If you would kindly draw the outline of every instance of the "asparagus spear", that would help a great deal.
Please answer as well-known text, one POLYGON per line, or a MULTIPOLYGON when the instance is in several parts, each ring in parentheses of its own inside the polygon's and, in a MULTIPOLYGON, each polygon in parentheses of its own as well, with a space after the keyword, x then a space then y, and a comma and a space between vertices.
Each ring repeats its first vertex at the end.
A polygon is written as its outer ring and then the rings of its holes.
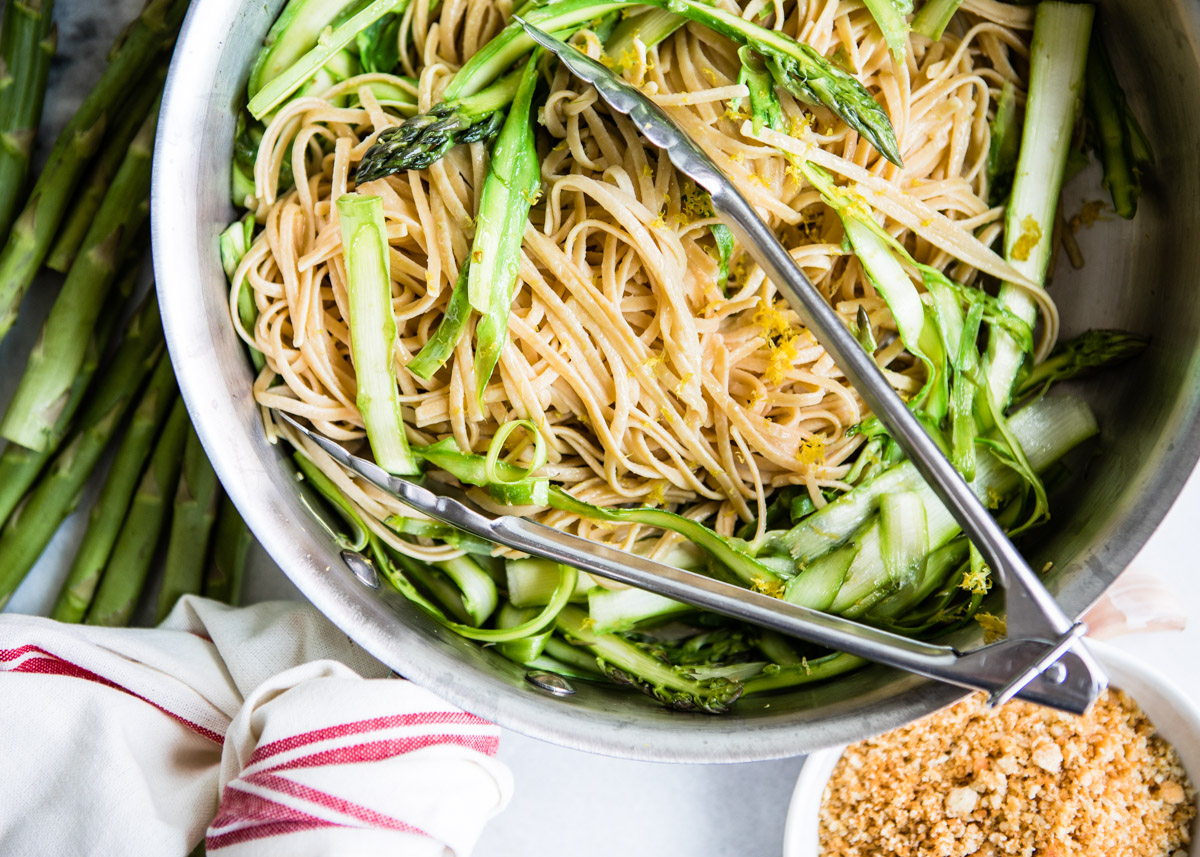
POLYGON ((1087 331, 1075 338, 1059 344, 1048 358, 1019 380, 1016 393, 1017 397, 1043 392, 1052 384, 1090 373, 1097 369, 1119 364, 1137 356, 1145 349, 1149 341, 1146 337, 1125 331, 1096 329, 1087 331))
POLYGON ((26 184, 31 154, 40 122, 50 61, 56 51, 57 29, 52 23, 53 0, 10 0, 5 9, 0 40, 0 240, 6 239, 26 184))
POLYGON ((156 443, 147 469, 142 477, 128 509, 85 620, 87 624, 116 627, 128 625, 148 576, 168 512, 167 499, 174 496, 179 477, 183 450, 189 428, 187 413, 181 399, 176 396, 170 415, 156 443))
POLYGON ((356 402, 362 414, 369 442, 377 464, 392 473, 410 475, 419 473, 419 466, 408 447, 394 371, 397 332, 392 307, 387 235, 381 198, 348 192, 337 199, 346 270, 351 332, 351 354, 358 386, 356 402))
MULTIPOLYGON (((452 146, 470 139, 482 139, 498 130, 500 121, 494 112, 505 107, 505 87, 497 83, 507 69, 533 48, 533 41, 516 21, 511 23, 472 57, 457 73, 443 93, 443 104, 382 133, 360 163, 358 180, 362 182, 407 169, 426 167, 452 146), (491 112, 485 112, 485 105, 501 101, 491 112), (478 93, 482 101, 469 100, 478 93)), ((807 103, 826 106, 894 163, 901 163, 894 132, 886 114, 867 90, 856 80, 807 45, 697 0, 649 0, 645 3, 706 26, 761 55, 776 83, 807 103)), ((630 0, 561 0, 527 11, 524 19, 542 29, 563 36, 590 22, 634 5, 630 0)))
POLYGON ((540 51, 534 51, 526 63, 512 107, 493 148, 488 174, 482 189, 477 224, 469 264, 467 291, 470 304, 481 315, 476 327, 475 370, 477 398, 482 406, 485 390, 497 363, 507 334, 507 324, 520 262, 520 251, 530 209, 540 181, 540 173, 531 120, 532 98, 537 82, 537 67, 540 51))
MULTIPOLYGON (((70 428, 72 419, 83 401, 110 340, 117 317, 122 308, 116 301, 111 301, 92 330, 85 351, 84 361, 74 381, 66 403, 55 425, 45 449, 34 451, 15 443, 8 444, 0 458, 0 525, 4 522, 16 507, 20 500, 34 483, 70 428)), ((140 272, 140 264, 127 269, 117 287, 118 293, 128 296, 132 291, 140 272)))
POLYGON ((178 397, 174 374, 168 357, 164 354, 160 358, 134 412, 118 447, 101 492, 89 513, 88 526, 50 615, 56 620, 75 623, 83 621, 113 550, 148 457, 172 406, 178 397))
MULTIPOLYGON (((1031 68, 1024 129, 1014 182, 1006 218, 1005 259, 1037 284, 1044 282, 1052 248, 1052 226, 1060 195, 1075 116, 1075 109, 1082 87, 1094 9, 1091 5, 1044 1, 1037 6, 1030 62, 1031 68)), ((1010 402, 1013 383, 1026 358, 1026 348, 1012 335, 993 324, 989 338, 986 379, 993 410, 1001 414, 1010 402)), ((1004 282, 998 295, 1002 306, 1032 327, 1036 317, 1036 304, 1024 289, 1004 282)))
POLYGON ((111 184, 152 107, 157 105, 166 71, 165 66, 161 66, 149 81, 142 84, 126 105, 105 137, 103 148, 88 171, 85 184, 79 190, 46 261, 47 267, 66 274, 74 262, 111 184))
POLYGON ((207 597, 235 606, 239 604, 249 551, 255 540, 229 497, 223 495, 218 512, 212 550, 213 556, 204 580, 203 594, 207 597))
POLYGON ((193 428, 188 433, 184 449, 182 469, 176 493, 163 579, 159 594, 157 621, 161 622, 173 608, 179 597, 187 593, 199 594, 202 590, 210 537, 216 517, 220 490, 216 475, 193 428))
POLYGON ((150 0, 139 16, 122 35, 110 53, 108 66, 91 92, 59 136, 37 181, 0 254, 0 340, 4 337, 15 321, 21 299, 48 252, 66 209, 73 199, 75 186, 101 141, 108 121, 136 80, 140 79, 165 46, 171 42, 188 5, 188 0, 150 0))
POLYGON ((23 505, 8 520, 0 534, 0 608, 4 605, 41 554, 61 523, 76 507, 85 484, 121 421, 143 380, 156 365, 163 348, 157 304, 152 296, 128 328, 122 344, 87 403, 72 435, 23 505))
POLYGON ((45 449, 69 395, 70 387, 83 362, 88 334, 103 307, 116 273, 118 263, 147 217, 151 159, 158 112, 156 105, 149 112, 122 163, 85 238, 79 254, 43 326, 41 336, 29 358, 28 364, 0 425, 0 435, 35 450, 45 449))
POLYGON ((1102 40, 1097 34, 1090 42, 1086 71, 1086 103, 1089 116, 1095 129, 1104 173, 1103 184, 1110 194, 1115 211, 1123 218, 1130 219, 1136 214, 1142 172, 1153 165, 1153 156, 1144 133, 1129 107, 1102 40))
POLYGON ((583 610, 573 606, 565 606, 555 619, 558 630, 597 657, 606 675, 616 683, 633 685, 670 707, 679 710, 698 710, 715 714, 726 713, 744 691, 740 683, 721 678, 701 681, 655 658, 615 634, 601 634, 593 631, 583 610))
POLYGON ((504 110, 515 96, 522 75, 518 71, 505 76, 481 91, 455 100, 447 100, 428 111, 405 120, 401 125, 382 132, 357 168, 356 180, 360 185, 400 171, 425 169, 439 160, 454 146, 489 139, 498 132, 502 124, 504 110))

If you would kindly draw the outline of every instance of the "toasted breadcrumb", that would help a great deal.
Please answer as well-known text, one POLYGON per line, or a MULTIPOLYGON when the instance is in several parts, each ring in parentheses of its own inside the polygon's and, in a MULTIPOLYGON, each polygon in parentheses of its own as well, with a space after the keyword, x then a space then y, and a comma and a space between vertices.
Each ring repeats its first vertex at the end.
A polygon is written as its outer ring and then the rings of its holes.
POLYGON ((820 841, 822 857, 950 857, 1016 855, 1028 857, 1169 857, 1190 843, 1190 823, 1196 813, 1196 795, 1174 749, 1157 735, 1151 722, 1126 693, 1106 690, 1087 715, 1079 718, 1016 701, 990 712, 981 694, 906 727, 847 748, 825 790, 820 816, 820 841))

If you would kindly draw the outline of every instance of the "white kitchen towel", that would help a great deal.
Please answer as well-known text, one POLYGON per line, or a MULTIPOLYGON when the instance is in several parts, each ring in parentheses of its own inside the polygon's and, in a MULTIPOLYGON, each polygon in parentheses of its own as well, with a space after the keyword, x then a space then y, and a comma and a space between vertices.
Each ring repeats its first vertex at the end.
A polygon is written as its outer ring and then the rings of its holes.
POLYGON ((387 670, 306 604, 276 602, 235 609, 187 595, 158 629, 111 629, 66 625, 42 618, 5 614, 0 620, 0 852, 31 857, 66 855, 183 857, 206 835, 206 849, 219 857, 303 857, 339 854, 399 857, 467 857, 487 820, 505 807, 511 795, 511 775, 497 759, 498 728, 403 680, 389 679, 387 670))

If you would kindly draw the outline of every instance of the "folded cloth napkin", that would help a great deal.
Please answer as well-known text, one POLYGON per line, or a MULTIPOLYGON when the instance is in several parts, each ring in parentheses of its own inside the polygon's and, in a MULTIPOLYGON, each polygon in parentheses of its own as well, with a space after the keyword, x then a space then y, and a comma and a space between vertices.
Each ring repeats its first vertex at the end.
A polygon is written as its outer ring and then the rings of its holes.
POLYGON ((0 855, 184 856, 205 836, 207 852, 222 857, 337 855, 415 857, 468 856, 488 818, 501 811, 511 797, 511 774, 495 758, 499 729, 406 681, 387 678, 388 670, 356 646, 307 604, 273 602, 237 609, 187 595, 158 629, 112 629, 67 625, 36 617, 0 615, 0 855))

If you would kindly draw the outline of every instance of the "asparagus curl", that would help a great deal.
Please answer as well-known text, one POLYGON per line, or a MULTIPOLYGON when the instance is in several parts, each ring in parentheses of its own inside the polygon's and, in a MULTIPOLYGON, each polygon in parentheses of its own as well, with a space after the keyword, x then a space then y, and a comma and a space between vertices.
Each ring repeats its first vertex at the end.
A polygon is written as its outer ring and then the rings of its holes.
POLYGON ((167 499, 174 496, 179 477, 183 449, 189 428, 187 413, 181 399, 176 396, 170 415, 155 445, 147 470, 142 476, 126 514, 86 619, 86 624, 119 627, 128 625, 147 579, 168 513, 167 499))
POLYGON ((109 64, 95 86, 59 136, 35 185, 0 254, 0 340, 4 337, 15 321, 22 297, 49 251, 63 217, 73 199, 76 185, 101 142, 108 122, 136 81, 142 78, 164 48, 170 44, 188 6, 188 0, 150 0, 139 16, 123 33, 109 55, 109 64))

